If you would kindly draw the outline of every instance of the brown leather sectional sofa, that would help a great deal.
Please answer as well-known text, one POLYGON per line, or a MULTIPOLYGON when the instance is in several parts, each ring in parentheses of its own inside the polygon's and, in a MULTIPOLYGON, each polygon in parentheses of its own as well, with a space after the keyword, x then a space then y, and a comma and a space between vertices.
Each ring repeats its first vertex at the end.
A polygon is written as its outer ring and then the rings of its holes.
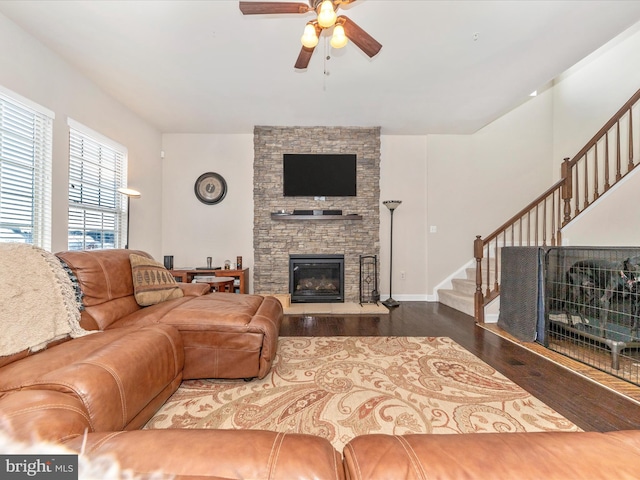
POLYGON ((144 473, 160 470, 176 478, 263 479, 442 479, 465 478, 517 479, 560 478, 638 478, 640 467, 640 432, 446 435, 411 435, 403 436, 365 435, 352 440, 344 449, 344 459, 323 437, 258 431, 204 430, 139 430, 177 388, 183 379, 204 377, 233 378, 263 377, 269 370, 274 354, 283 310, 275 298, 254 295, 206 294, 206 286, 194 284, 182 285, 185 296, 141 309, 134 299, 128 250, 59 253, 76 275, 84 293, 83 327, 102 332, 61 342, 35 354, 22 353, 0 359, 0 415, 13 436, 24 441, 36 438, 63 444, 74 451, 84 451, 89 457, 106 454, 114 455, 124 468, 144 473))
POLYGON ((176 430, 157 431, 139 430, 175 391, 183 379, 204 378, 263 378, 270 369, 276 351, 278 334, 283 314, 281 304, 273 297, 224 293, 208 294, 208 284, 180 284, 184 296, 142 308, 135 299, 130 254, 148 256, 145 252, 124 250, 96 250, 56 254, 73 272, 83 293, 82 327, 99 333, 60 342, 34 354, 23 352, 0 359, 0 417, 15 440, 28 441, 35 438, 63 444, 75 451, 83 449, 88 455, 115 454, 123 467, 142 473, 157 471, 186 478, 207 478, 342 479, 343 473, 340 456, 326 440, 311 436, 248 431, 176 430))
POLYGON ((145 252, 125 250, 66 251, 57 255, 75 273, 82 291, 84 308, 81 318, 81 326, 86 329, 107 331, 129 326, 168 325, 178 330, 184 343, 185 364, 182 377, 186 379, 203 378, 263 378, 269 370, 275 354, 282 313, 281 304, 274 298, 255 295, 204 295, 208 290, 208 284, 181 284, 185 296, 142 308, 136 303, 129 258, 130 254, 148 256, 145 252))

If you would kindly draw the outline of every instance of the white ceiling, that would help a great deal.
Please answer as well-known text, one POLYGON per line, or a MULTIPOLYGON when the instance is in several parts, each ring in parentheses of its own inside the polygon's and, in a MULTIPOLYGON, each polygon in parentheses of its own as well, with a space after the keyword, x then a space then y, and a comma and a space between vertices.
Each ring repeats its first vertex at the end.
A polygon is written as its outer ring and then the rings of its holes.
POLYGON ((480 1, 358 0, 340 10, 384 45, 380 53, 371 60, 353 44, 333 52, 322 37, 306 71, 292 68, 301 47, 299 40, 306 22, 315 17, 311 14, 242 16, 236 0, 184 1, 10 1, 0 0, 0 11, 82 72, 118 100, 165 133, 251 133, 255 125, 381 126, 384 134, 472 133, 524 101, 531 93, 640 20, 640 1, 539 1, 480 1))

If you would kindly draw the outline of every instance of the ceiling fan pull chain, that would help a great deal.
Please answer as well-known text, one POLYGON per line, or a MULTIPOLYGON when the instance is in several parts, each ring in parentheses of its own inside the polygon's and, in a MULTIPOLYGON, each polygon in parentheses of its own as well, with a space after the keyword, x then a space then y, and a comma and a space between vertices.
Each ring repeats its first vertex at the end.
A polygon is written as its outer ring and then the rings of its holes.
POLYGON ((323 91, 327 91, 327 85, 326 81, 327 75, 327 59, 326 50, 327 46, 326 39, 325 37, 324 47, 323 64, 323 91))
POLYGON ((330 75, 330 73, 327 67, 330 56, 327 52, 328 48, 328 39, 325 35, 324 42, 324 58, 323 62, 324 68, 323 74, 326 81, 326 79, 326 77, 330 75))

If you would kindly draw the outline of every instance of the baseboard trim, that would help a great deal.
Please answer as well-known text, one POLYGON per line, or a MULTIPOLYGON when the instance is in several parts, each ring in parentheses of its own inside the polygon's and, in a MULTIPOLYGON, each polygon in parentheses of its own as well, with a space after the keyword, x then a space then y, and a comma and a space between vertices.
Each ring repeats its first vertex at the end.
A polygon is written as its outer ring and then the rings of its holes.
MULTIPOLYGON (((394 294, 393 297, 395 300, 402 301, 437 301, 437 299, 429 298, 433 296, 422 294, 400 294, 398 295, 394 294)), ((381 298, 388 298, 388 294, 386 295, 381 295, 381 298)))

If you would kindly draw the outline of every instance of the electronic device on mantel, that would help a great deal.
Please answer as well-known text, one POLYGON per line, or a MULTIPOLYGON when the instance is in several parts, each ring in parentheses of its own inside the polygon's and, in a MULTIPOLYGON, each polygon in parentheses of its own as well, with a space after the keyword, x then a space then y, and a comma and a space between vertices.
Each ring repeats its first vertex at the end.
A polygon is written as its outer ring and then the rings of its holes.
POLYGON ((341 210, 307 210, 295 209, 293 212, 294 215, 306 215, 310 216, 315 215, 319 216, 323 215, 327 215, 338 216, 343 214, 341 210))

